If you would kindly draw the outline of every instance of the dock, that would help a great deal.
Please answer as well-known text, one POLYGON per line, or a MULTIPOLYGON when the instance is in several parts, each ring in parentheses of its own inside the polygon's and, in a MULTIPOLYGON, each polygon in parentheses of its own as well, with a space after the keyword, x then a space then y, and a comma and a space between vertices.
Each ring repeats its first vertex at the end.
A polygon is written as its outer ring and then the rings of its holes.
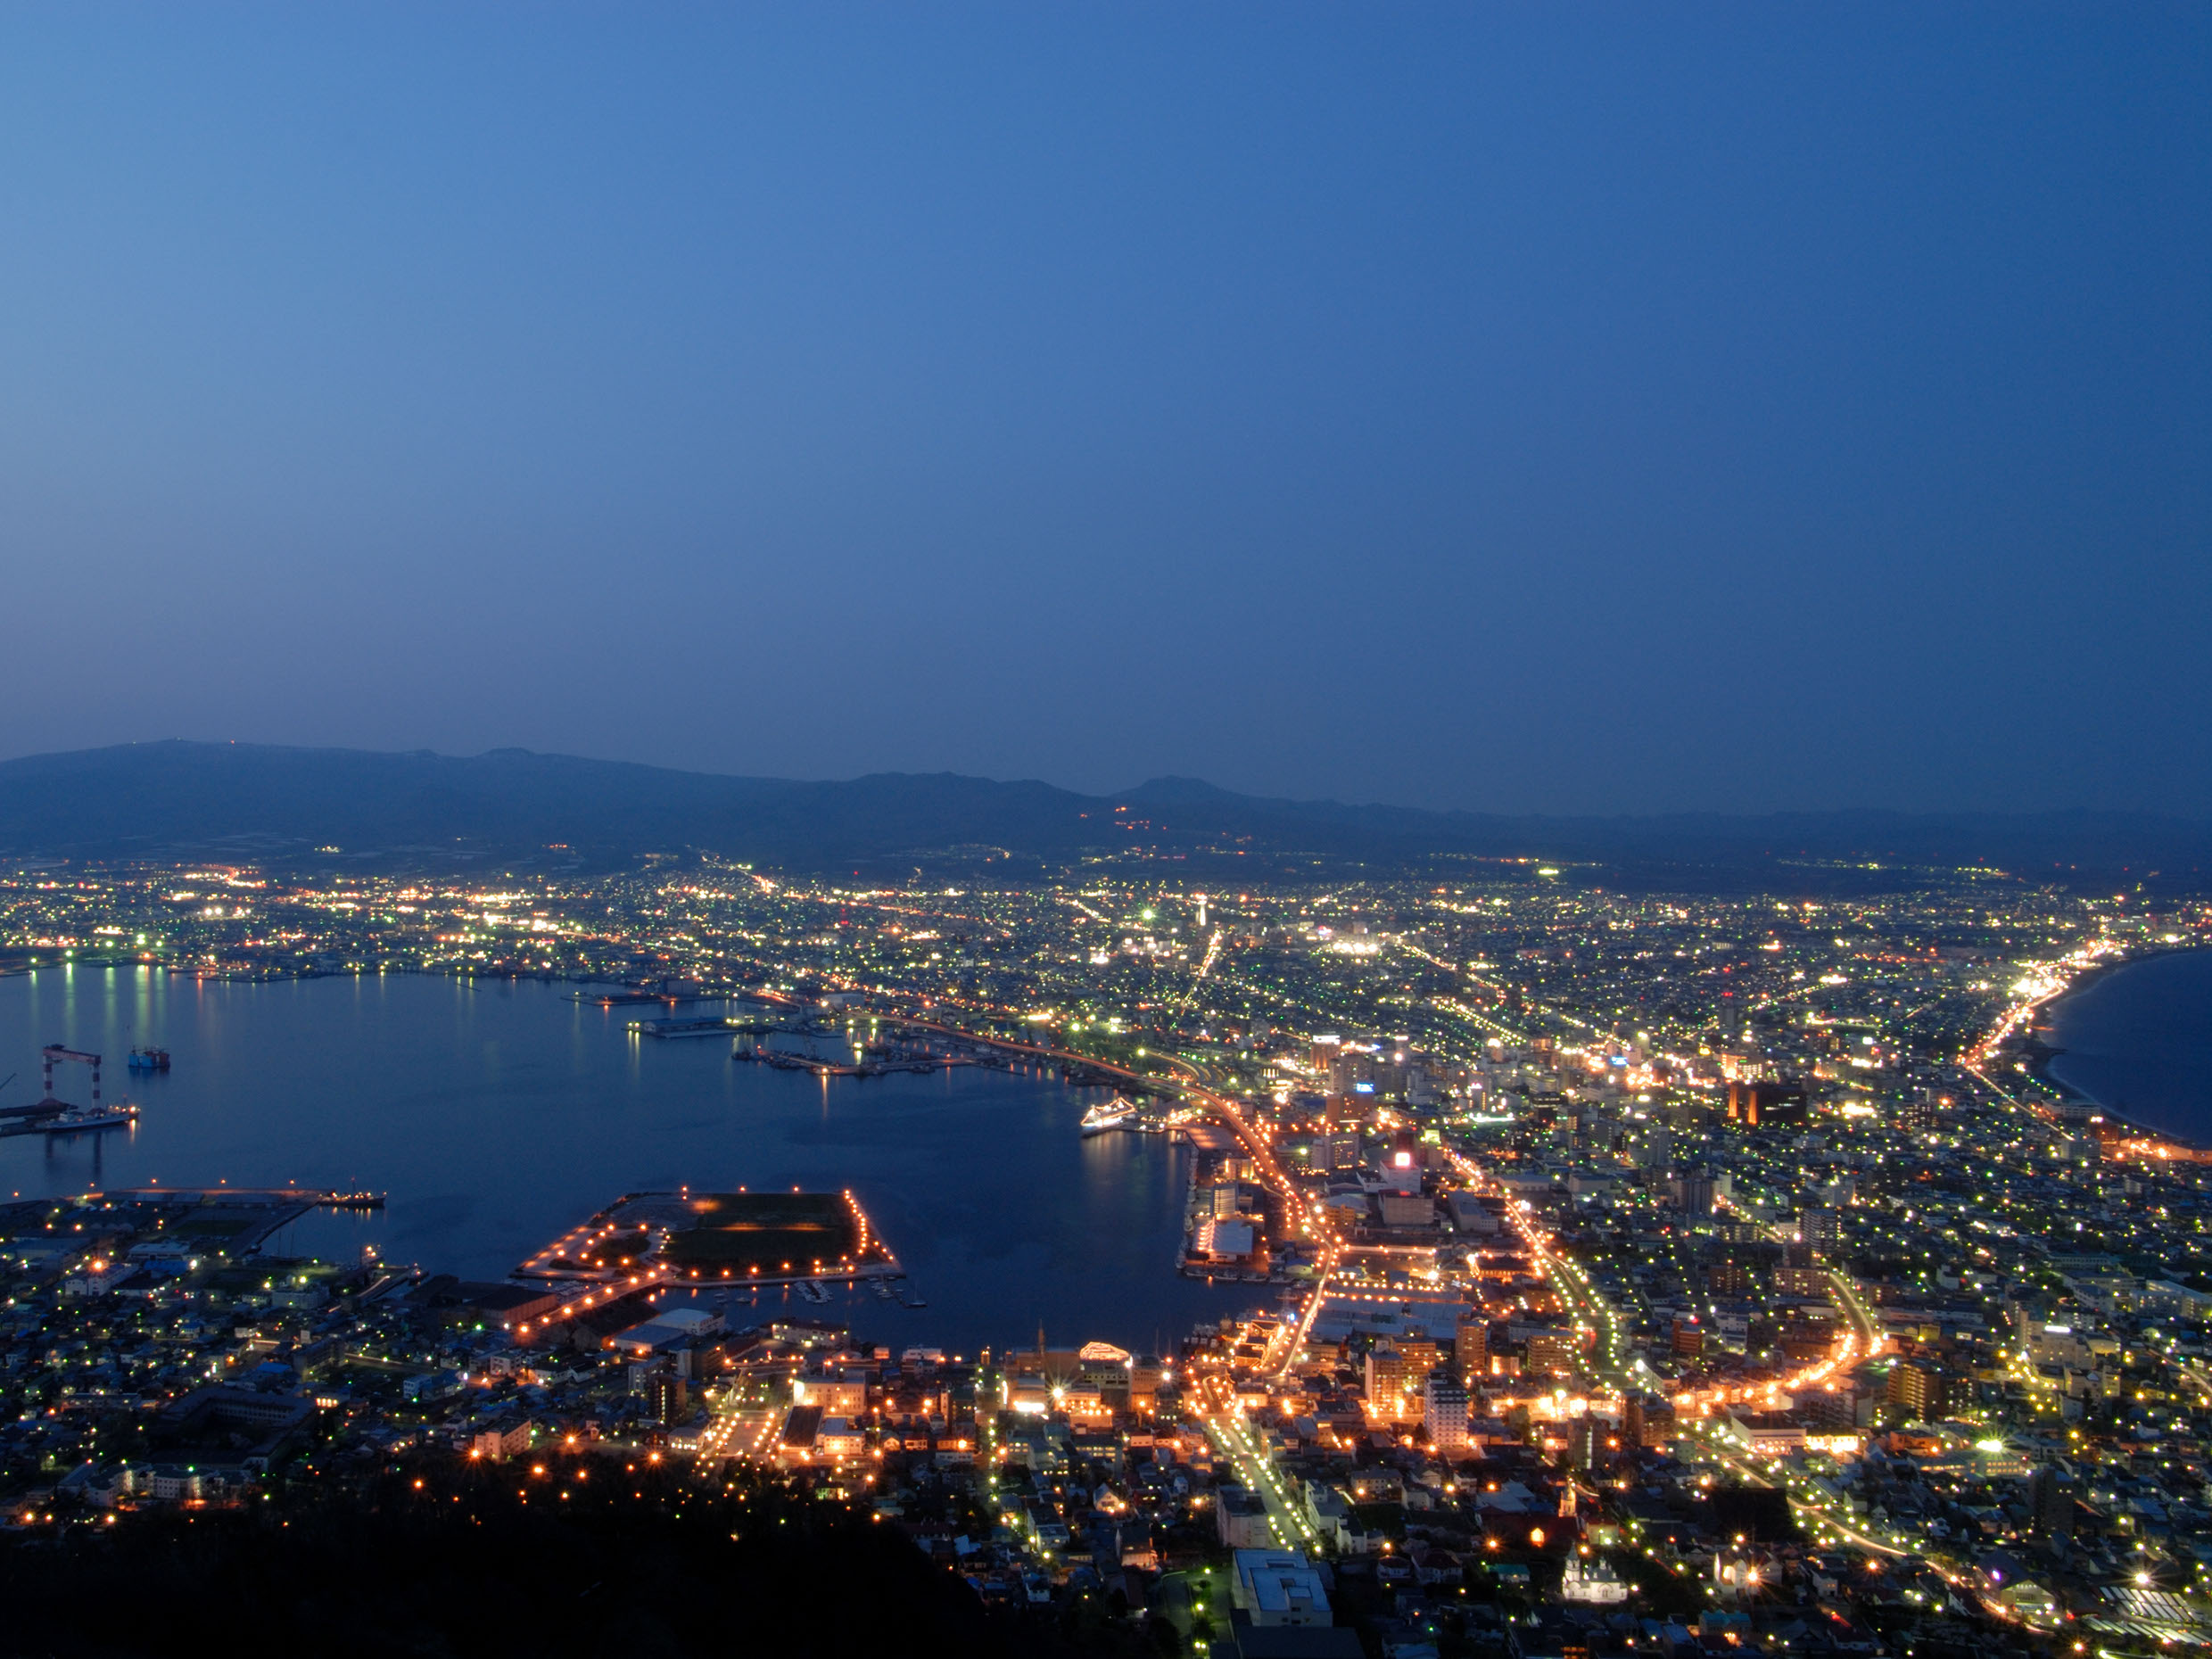
POLYGON ((665 1019, 631 1021, 627 1028, 631 1031, 658 1039, 703 1038, 731 1036, 734 1027, 729 1019, 718 1018, 685 1019, 665 1019))
POLYGON ((733 1058, 762 1063, 779 1069, 805 1071, 820 1077, 870 1077, 901 1072, 927 1073, 965 1062, 945 1057, 916 1057, 843 1062, 830 1061, 780 1051, 754 1048, 735 1050, 733 1058))

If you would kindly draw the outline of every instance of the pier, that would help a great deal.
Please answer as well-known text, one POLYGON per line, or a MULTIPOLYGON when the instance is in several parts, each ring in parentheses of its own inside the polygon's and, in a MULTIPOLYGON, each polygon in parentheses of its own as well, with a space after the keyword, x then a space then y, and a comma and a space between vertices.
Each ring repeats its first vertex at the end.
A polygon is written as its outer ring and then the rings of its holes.
POLYGON ((701 1288, 883 1281, 898 1285, 905 1274, 850 1192, 836 1193, 696 1193, 681 1192, 627 1194, 520 1264, 511 1276, 518 1280, 562 1281, 585 1289, 580 1307, 658 1284, 701 1288))
POLYGON ((664 1019, 631 1021, 627 1028, 631 1032, 659 1039, 676 1039, 730 1036, 736 1028, 730 1019, 719 1018, 703 1018, 691 1019, 664 1019))
POLYGON ((932 1056, 841 1062, 830 1061, 781 1051, 741 1048, 733 1051, 733 1059, 755 1061, 779 1069, 805 1071, 820 1077, 870 1077, 900 1072, 926 1073, 972 1062, 951 1057, 932 1056))

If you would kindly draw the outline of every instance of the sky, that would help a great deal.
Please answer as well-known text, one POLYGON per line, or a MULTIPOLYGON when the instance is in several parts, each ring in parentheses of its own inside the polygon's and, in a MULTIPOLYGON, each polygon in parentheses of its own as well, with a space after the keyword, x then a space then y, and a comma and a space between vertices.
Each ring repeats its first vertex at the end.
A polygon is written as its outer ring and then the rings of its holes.
POLYGON ((2129 808, 2212 816, 2212 9, 2185 5, 1070 5, 103 4, 0 11, 0 755, 173 737, 470 753, 508 745, 730 772, 818 778, 942 769, 1104 791, 1171 772, 1253 792, 1514 812, 2129 808))

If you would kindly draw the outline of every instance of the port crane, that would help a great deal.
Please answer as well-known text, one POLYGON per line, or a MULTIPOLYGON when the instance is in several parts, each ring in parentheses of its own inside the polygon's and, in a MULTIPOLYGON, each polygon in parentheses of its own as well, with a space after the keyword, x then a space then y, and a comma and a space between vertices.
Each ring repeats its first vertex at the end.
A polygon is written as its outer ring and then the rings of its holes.
POLYGON ((91 1073, 91 1110, 96 1113, 102 1107, 101 1072, 103 1058, 100 1054, 72 1050, 60 1044, 53 1044, 42 1048, 43 1099, 37 1104, 42 1109, 50 1107, 58 1110, 62 1106, 54 1094, 54 1069, 57 1060, 87 1063, 91 1073))

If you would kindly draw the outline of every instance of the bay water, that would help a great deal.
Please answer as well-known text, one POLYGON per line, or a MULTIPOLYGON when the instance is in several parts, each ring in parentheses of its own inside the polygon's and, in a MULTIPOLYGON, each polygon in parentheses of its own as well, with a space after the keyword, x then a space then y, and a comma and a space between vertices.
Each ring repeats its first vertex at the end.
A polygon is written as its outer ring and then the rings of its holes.
MULTIPOLYGON (((981 1344, 1032 1346, 1041 1325, 1055 1348, 1099 1338, 1145 1351, 1209 1319, 1273 1299, 1266 1286, 1214 1287, 1176 1275, 1190 1152, 1162 1135, 1079 1135, 1080 1113, 1104 1091, 1073 1088, 1051 1075, 970 1068, 871 1078, 823 1078, 733 1059, 725 1040, 655 1040, 627 1030, 630 1020, 664 1011, 578 1003, 564 986, 392 973, 252 983, 198 979, 145 968, 46 969, 0 980, 0 1105, 37 1098, 39 1048, 53 1042, 103 1054, 106 1094, 128 1096, 144 1109, 136 1129, 0 1140, 0 1194, 49 1195, 142 1186, 306 1186, 386 1193, 383 1213, 319 1212, 279 1234, 270 1250, 350 1260, 372 1242, 386 1259, 472 1278, 496 1278, 624 1192, 673 1189, 852 1191, 929 1305, 914 1310, 834 1285, 828 1308, 781 1290, 762 1292, 762 1308, 850 1322, 858 1338, 972 1354, 981 1344), (173 1069, 163 1075, 126 1071, 130 1047, 168 1048, 173 1069)), ((89 1097, 83 1067, 58 1069, 55 1093, 80 1103, 89 1097)))

